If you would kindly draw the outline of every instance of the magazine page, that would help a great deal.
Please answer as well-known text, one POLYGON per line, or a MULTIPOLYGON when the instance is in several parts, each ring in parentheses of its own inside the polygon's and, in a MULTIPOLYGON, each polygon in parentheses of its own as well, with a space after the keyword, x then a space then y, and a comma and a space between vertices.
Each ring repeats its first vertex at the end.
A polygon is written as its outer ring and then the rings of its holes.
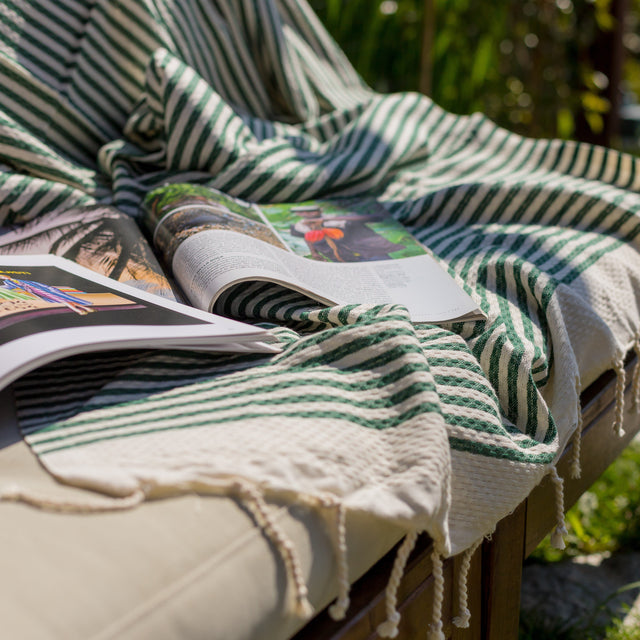
POLYGON ((270 281, 301 292, 324 304, 370 303, 398 303, 407 307, 415 322, 440 322, 484 317, 475 302, 434 259, 425 248, 376 201, 350 198, 292 204, 256 205, 233 198, 207 187, 176 183, 153 191, 145 200, 143 220, 153 237, 153 241, 188 298, 198 308, 211 310, 221 293, 241 282, 261 280, 270 281))
POLYGON ((41 215, 27 224, 10 227, 0 227, 0 253, 7 255, 38 255, 50 253, 66 258, 98 273, 148 292, 170 299, 177 298, 171 286, 142 231, 133 219, 112 206, 95 205, 41 215))
POLYGON ((220 351, 278 352, 278 348, 268 344, 270 335, 263 329, 203 312, 111 280, 65 259, 53 255, 27 256, 0 256, 0 389, 36 367, 59 358, 77 353, 126 348, 193 348, 220 351))

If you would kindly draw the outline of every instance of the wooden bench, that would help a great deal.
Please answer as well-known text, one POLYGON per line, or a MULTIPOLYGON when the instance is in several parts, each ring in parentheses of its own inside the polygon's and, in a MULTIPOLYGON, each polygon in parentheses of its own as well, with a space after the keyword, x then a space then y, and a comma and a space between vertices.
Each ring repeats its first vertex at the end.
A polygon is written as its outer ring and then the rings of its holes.
MULTIPOLYGON (((451 558, 444 562, 445 590, 443 617, 445 636, 452 640, 510 640, 518 637, 521 581, 523 562, 556 524, 554 486, 547 476, 513 513, 499 522, 493 535, 479 547, 472 558, 468 579, 469 607, 472 614, 469 628, 459 629, 452 624, 460 557, 451 558)), ((626 369, 624 436, 620 437, 613 432, 616 378, 614 372, 607 372, 582 394, 583 424, 581 447, 581 478, 571 478, 571 444, 565 449, 557 467, 559 475, 564 479, 565 509, 570 508, 616 458, 640 430, 640 415, 636 412, 631 395, 631 379, 636 357, 629 359, 626 369)), ((340 622, 333 621, 324 611, 295 636, 293 640, 372 640, 377 637, 376 626, 385 619, 384 593, 396 552, 395 548, 353 585, 351 606, 346 619, 340 622)), ((431 560, 432 544, 427 536, 422 536, 410 558, 398 595, 398 608, 402 616, 399 638, 409 640, 424 638, 432 616, 433 582, 431 560)))

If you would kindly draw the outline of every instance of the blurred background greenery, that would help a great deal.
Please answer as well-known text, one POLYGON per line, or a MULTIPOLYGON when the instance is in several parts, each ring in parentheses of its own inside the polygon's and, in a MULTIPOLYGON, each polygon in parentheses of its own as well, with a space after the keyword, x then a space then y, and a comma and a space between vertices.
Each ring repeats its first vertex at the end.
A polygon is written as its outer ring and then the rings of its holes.
POLYGON ((572 138, 637 151, 640 137, 640 0, 310 0, 311 5, 368 84, 381 92, 412 90, 422 91, 447 110, 457 113, 483 112, 500 125, 527 136, 572 138))

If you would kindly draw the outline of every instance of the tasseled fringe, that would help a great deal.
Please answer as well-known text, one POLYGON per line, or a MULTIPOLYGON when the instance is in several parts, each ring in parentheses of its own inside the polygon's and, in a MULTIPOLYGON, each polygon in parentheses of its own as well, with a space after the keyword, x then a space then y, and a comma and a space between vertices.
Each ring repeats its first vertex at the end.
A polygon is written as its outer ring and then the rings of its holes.
POLYGON ((377 626, 377 631, 380 637, 387 638, 395 638, 399 632, 398 627, 400 620, 400 615, 397 609, 397 591, 405 569, 406 563, 410 554, 414 548, 418 537, 418 531, 413 531, 408 533, 398 550, 387 586, 386 591, 386 620, 377 626))
POLYGON ((277 525, 260 491, 250 483, 235 483, 234 488, 243 505, 250 511, 258 525, 278 550, 283 560, 287 575, 288 583, 294 587, 294 594, 293 613, 299 617, 306 620, 313 615, 313 608, 308 599, 308 591, 297 554, 291 541, 277 525))
POLYGON ((550 537, 551 544, 554 548, 561 549, 565 548, 564 536, 568 534, 566 527, 564 517, 564 498, 563 481, 558 474, 556 467, 552 466, 549 472, 551 479, 555 486, 556 500, 556 526, 550 537))
POLYGON ((634 339, 633 348, 636 356, 636 360, 632 380, 632 400, 635 411, 640 413, 640 334, 637 334, 634 339))
POLYGON ((432 622, 429 628, 428 635, 428 640, 445 640, 442 619, 442 609, 444 598, 444 584, 443 561, 441 556, 437 549, 433 550, 432 557, 434 585, 433 605, 432 622))
MULTIPOLYGON (((412 531, 406 536, 397 553, 386 590, 386 620, 378 625, 377 630, 378 635, 383 638, 396 638, 399 633, 400 614, 397 609, 397 592, 409 557, 415 546, 418 536, 418 531, 412 531)), ((429 627, 428 640, 445 640, 442 619, 442 609, 444 598, 444 584, 443 561, 440 553, 435 547, 432 556, 434 587, 432 621, 429 627)))
POLYGON ((614 363, 614 370, 616 374, 615 407, 614 431, 621 437, 625 435, 625 432, 623 427, 624 415, 624 403, 625 377, 624 361, 622 357, 619 357, 614 363))
POLYGON ((334 506, 336 519, 335 534, 335 548, 337 568, 338 596, 334 604, 329 607, 329 614, 331 618, 337 621, 344 619, 350 604, 350 585, 348 575, 348 566, 346 536, 346 509, 341 502, 337 502, 334 506))
POLYGON ((482 538, 465 551, 463 555, 458 577, 458 613, 453 619, 453 624, 459 628, 468 628, 470 623, 471 613, 468 607, 468 574, 470 567, 472 556, 482 542, 482 538))
POLYGON ((578 422, 572 438, 571 465, 571 477, 575 479, 580 478, 581 474, 581 445, 583 424, 583 420, 581 406, 578 393, 578 422))
POLYGON ((121 497, 111 497, 105 496, 98 499, 89 499, 84 497, 75 499, 52 498, 12 484, 0 489, 0 501, 6 501, 19 502, 47 510, 56 512, 79 513, 104 513, 130 509, 144 502, 145 494, 143 490, 139 489, 127 496, 121 497))

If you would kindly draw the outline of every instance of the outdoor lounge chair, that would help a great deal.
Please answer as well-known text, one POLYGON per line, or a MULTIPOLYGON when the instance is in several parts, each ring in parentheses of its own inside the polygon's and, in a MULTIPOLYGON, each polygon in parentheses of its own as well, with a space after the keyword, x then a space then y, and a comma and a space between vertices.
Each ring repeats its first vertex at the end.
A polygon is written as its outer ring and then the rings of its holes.
MULTIPOLYGON (((619 453, 638 429, 636 356, 640 349, 640 194, 640 161, 611 150, 559 140, 529 140, 501 130, 480 114, 454 116, 419 94, 378 95, 362 82, 303 0, 30 1, 19 4, 0 1, 0 77, 0 238, 78 209, 138 219, 142 200, 156 186, 177 182, 204 184, 247 201, 296 202, 339 196, 372 196, 412 232, 485 312, 486 320, 433 324, 413 322, 402 306, 362 301, 330 308, 278 288, 249 284, 222 301, 220 311, 269 326, 283 351, 270 358, 167 352, 75 358, 51 365, 19 380, 2 398, 0 475, 2 630, 11 638, 277 639, 400 637, 515 638, 522 561, 547 533, 561 546, 565 510, 619 453)), ((79 258, 78 246, 53 242, 51 251, 79 258)))

